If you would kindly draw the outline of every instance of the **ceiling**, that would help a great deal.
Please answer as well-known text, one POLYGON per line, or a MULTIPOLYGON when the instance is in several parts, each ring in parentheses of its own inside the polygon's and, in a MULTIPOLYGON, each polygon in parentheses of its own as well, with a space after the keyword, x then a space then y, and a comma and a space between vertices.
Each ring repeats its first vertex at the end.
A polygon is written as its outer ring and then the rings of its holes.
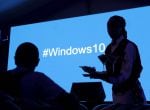
POLYGON ((78 16, 91 14, 96 13, 104 12, 109 11, 126 9, 131 8, 146 6, 149 6, 150 4, 150 0, 0 0, 0 24, 3 25, 18 25, 31 23, 43 21, 48 20, 58 19, 62 18, 78 16))

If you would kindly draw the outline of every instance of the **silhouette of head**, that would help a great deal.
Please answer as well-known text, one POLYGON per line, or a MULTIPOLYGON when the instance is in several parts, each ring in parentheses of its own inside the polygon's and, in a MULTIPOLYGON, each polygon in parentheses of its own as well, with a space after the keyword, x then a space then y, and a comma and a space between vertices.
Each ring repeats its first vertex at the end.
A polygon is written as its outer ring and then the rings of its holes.
POLYGON ((126 38, 127 37, 127 33, 125 29, 126 23, 124 18, 120 16, 115 15, 115 16, 110 17, 107 23, 107 29, 108 33, 113 40, 114 40, 118 38, 122 35, 126 38))
POLYGON ((39 59, 39 53, 38 48, 33 44, 28 42, 24 42, 26 43, 22 43, 21 46, 20 44, 16 51, 15 56, 15 64, 19 67, 24 67, 29 69, 33 69, 38 65, 39 59))

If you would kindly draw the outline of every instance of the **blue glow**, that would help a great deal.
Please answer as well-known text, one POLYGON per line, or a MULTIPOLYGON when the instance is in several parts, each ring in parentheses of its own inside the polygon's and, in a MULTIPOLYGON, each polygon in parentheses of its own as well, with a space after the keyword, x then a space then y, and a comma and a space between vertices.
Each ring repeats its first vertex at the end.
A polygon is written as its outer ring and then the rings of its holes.
POLYGON ((2 0, 4 1, 0 1, 0 12, 10 9, 19 5, 26 1, 27 0, 2 0))
MULTIPOLYGON (((19 44, 26 42, 32 42, 38 46, 40 53, 40 61, 39 65, 36 70, 43 72, 51 78, 63 88, 69 92, 72 84, 72 82, 83 82, 100 81, 102 80, 97 80, 86 78, 82 76, 83 71, 78 66, 83 65, 95 66, 99 71, 103 70, 103 67, 97 56, 103 53, 98 51, 102 49, 101 45, 99 50, 97 50, 97 46, 103 42, 106 46, 111 40, 107 33, 106 23, 110 16, 115 15, 121 15, 126 19, 127 25, 128 38, 133 41, 138 45, 141 56, 142 63, 144 68, 140 79, 142 83, 146 96, 149 101, 150 97, 150 86, 148 85, 149 79, 149 62, 150 54, 148 50, 150 38, 150 32, 149 28, 150 24, 150 14, 148 14, 150 11, 150 7, 141 7, 143 8, 128 9, 128 10, 109 12, 110 13, 97 14, 86 16, 72 18, 53 21, 39 23, 27 25, 12 27, 11 32, 10 40, 9 59, 8 68, 10 69, 15 67, 14 62, 14 57, 15 51, 19 44), (61 50, 74 49, 73 53, 69 54, 67 53, 60 53, 55 56, 43 56, 43 50, 48 48, 49 49, 55 48, 53 49, 61 50), (77 53, 77 49, 86 48, 85 54, 81 53, 82 54, 77 53), (93 51, 87 51, 88 46, 93 51)), ((112 100, 111 94, 111 84, 102 81, 106 94, 106 100, 112 100)))

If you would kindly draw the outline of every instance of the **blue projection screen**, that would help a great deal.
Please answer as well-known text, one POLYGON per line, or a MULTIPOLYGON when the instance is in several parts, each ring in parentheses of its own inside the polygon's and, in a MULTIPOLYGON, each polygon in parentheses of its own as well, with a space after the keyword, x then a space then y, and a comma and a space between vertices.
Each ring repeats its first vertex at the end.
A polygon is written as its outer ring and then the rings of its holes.
MULTIPOLYGON (((36 70, 43 72, 52 79, 63 88, 70 93, 71 86, 73 82, 96 82, 101 80, 90 79, 82 76, 83 72, 79 67, 80 65, 84 65, 96 67, 99 71, 103 70, 103 66, 99 60, 98 60, 97 56, 104 53, 106 47, 111 40, 108 34, 106 25, 109 18, 113 15, 118 15, 122 16, 126 19, 127 25, 128 38, 134 42, 138 45, 141 56, 143 66, 143 70, 140 79, 144 89, 146 97, 148 101, 150 97, 150 86, 148 85, 149 81, 149 62, 150 54, 149 50, 150 42, 150 14, 148 14, 150 11, 150 7, 140 7, 142 8, 127 9, 127 10, 104 13, 72 18, 58 20, 38 23, 13 27, 11 29, 9 56, 8 69, 11 69, 15 67, 14 58, 15 51, 18 46, 19 45, 24 42, 31 42, 35 44, 39 48, 40 56, 40 62, 36 70)), ((112 100, 111 94, 111 84, 105 83, 107 82, 102 81, 106 95, 106 101, 112 100)))

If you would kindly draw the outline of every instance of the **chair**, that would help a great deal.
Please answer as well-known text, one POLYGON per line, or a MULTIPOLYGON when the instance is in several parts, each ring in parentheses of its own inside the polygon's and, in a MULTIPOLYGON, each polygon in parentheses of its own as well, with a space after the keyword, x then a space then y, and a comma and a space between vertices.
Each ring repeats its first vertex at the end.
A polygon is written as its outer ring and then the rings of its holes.
POLYGON ((107 104, 101 104, 96 106, 91 110, 100 110, 109 105, 107 104))
POLYGON ((80 103, 80 110, 88 110, 88 108, 84 105, 80 103))

